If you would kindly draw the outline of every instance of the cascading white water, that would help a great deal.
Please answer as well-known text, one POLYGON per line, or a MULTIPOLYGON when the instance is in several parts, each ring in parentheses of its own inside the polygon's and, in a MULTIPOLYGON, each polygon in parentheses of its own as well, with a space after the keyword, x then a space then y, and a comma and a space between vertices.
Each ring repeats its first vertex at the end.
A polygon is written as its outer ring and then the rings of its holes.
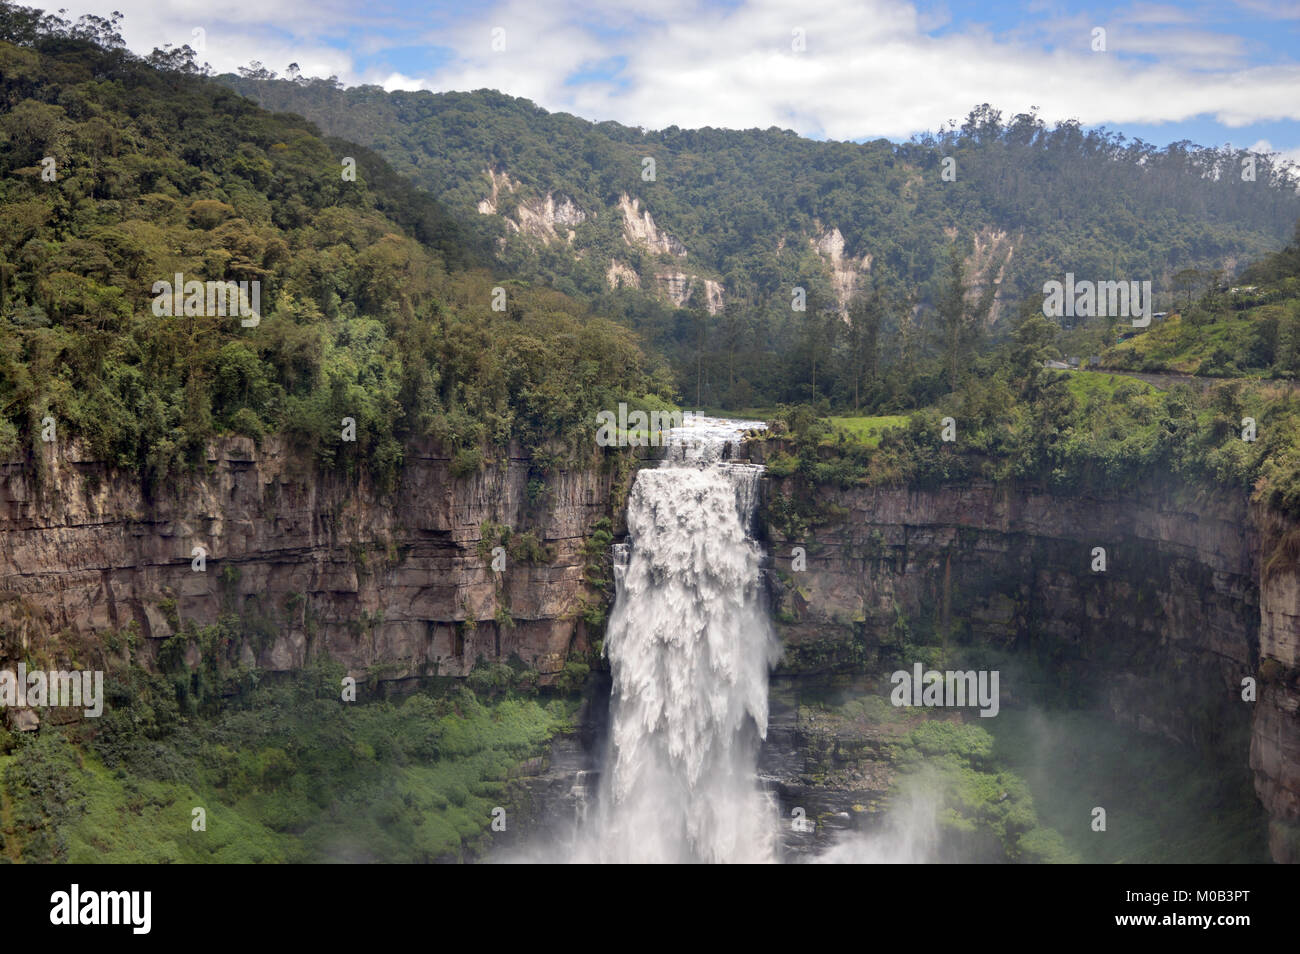
POLYGON ((668 460, 637 475, 628 502, 629 543, 605 642, 612 674, 610 754, 601 779, 597 817, 579 851, 579 860, 626 862, 763 862, 775 860, 775 808, 759 789, 755 771, 758 746, 766 733, 769 671, 780 651, 762 603, 759 548, 748 535, 762 467, 720 460, 725 445, 752 423, 704 420, 673 432, 668 460))

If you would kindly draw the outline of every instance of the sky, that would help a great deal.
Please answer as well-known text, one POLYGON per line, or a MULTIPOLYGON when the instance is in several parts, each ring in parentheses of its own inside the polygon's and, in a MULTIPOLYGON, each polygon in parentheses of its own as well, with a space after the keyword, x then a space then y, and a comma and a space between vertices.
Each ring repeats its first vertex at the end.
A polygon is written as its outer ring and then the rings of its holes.
POLYGON ((70 16, 121 10, 127 45, 141 54, 164 44, 202 46, 198 59, 225 73, 255 60, 283 75, 292 62, 307 76, 335 76, 346 85, 373 84, 391 89, 466 90, 489 88, 530 99, 545 109, 646 127, 787 128, 818 139, 899 141, 962 119, 978 104, 988 102, 1008 117, 1035 107, 1048 123, 1071 119, 1160 145, 1179 140, 1276 152, 1300 164, 1300 0, 1225 0, 1184 3, 969 2, 965 0, 727 0, 705 3, 682 0, 504 0, 474 4, 461 0, 239 0, 111 0, 101 3, 59 0, 70 16))

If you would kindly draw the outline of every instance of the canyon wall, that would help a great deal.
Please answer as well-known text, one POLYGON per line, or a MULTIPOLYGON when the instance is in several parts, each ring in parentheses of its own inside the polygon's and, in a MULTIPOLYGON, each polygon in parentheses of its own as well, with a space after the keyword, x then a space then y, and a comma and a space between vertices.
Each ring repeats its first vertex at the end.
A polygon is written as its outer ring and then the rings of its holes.
MULTIPOLYGON (((410 449, 398 489, 380 494, 364 479, 309 467, 281 441, 228 438, 212 443, 205 466, 146 501, 138 478, 81 458, 75 445, 45 448, 43 462, 0 463, 0 667, 92 664, 130 633, 146 660, 187 623, 205 627, 234 612, 245 633, 221 651, 251 667, 287 672, 328 653, 360 680, 465 675, 479 662, 516 659, 553 683, 571 655, 591 648, 582 612, 605 597, 584 583, 585 543, 602 517, 618 525, 631 461, 557 472, 541 481, 521 452, 457 478, 447 455, 430 445, 410 449), (485 524, 512 527, 505 572, 495 574, 485 524), (196 545, 207 551, 203 573, 191 567, 196 545)), ((1270 848, 1278 861, 1300 861, 1300 527, 1241 496, 1167 486, 1100 498, 986 484, 928 490, 806 488, 793 481, 768 477, 759 530, 769 550, 772 610, 786 650, 773 686, 841 681, 862 687, 944 641, 985 668, 1000 668, 1004 706, 1053 697, 1066 706, 1096 708, 1115 720, 1253 770, 1256 790, 1271 819, 1270 848), (1257 680, 1257 700, 1243 700, 1243 678, 1257 680), (1094 570, 1096 547, 1105 549, 1106 570, 1094 570), (795 569, 794 547, 802 547, 805 569, 795 569)), ((11 727, 34 728, 34 713, 10 710, 11 727)), ((204 647, 198 639, 186 646, 185 662, 198 666, 204 647)), ((796 739, 783 757, 802 757, 796 739)))
POLYGON ((1260 593, 1261 606, 1259 688, 1260 694, 1255 713, 1250 756, 1257 791, 1270 815, 1270 848, 1276 861, 1300 863, 1300 564, 1297 560, 1300 527, 1260 506, 1254 510, 1254 521, 1262 533, 1260 593))
POLYGON ((1116 721, 1166 738, 1254 772, 1256 790, 1270 817, 1270 850, 1277 861, 1298 861, 1295 833, 1300 816, 1300 719, 1297 715, 1296 654, 1300 629, 1300 570, 1291 551, 1277 543, 1295 526, 1227 493, 1166 486, 1106 497, 1054 495, 1030 488, 982 484, 929 490, 820 488, 811 500, 802 484, 773 478, 766 481, 763 531, 768 537, 774 610, 786 649, 780 675, 846 680, 864 672, 882 679, 901 665, 909 668, 939 645, 949 645, 965 665, 1000 669, 1002 705, 1051 702, 1100 710, 1116 721), (1256 701, 1248 700, 1247 679, 1255 679, 1256 701), (1099 568, 1097 547, 1105 551, 1105 570, 1099 568))
MULTIPOLYGON (((465 477, 453 477, 449 458, 429 445, 409 449, 399 487, 392 494, 377 493, 367 480, 309 467, 281 441, 233 437, 214 442, 199 473, 179 477, 152 501, 143 500, 139 478, 81 458, 75 445, 46 447, 43 462, 0 463, 0 625, 5 665, 93 660, 106 632, 133 631, 147 654, 188 622, 207 627, 226 613, 239 613, 251 634, 224 649, 243 664, 271 670, 295 670, 321 652, 334 657, 359 677, 465 676, 480 659, 504 661, 516 656, 546 683, 561 671, 570 653, 588 648, 580 613, 585 599, 603 600, 585 587, 583 545, 595 522, 609 515, 617 466, 558 472, 541 481, 518 451, 465 477), (485 523, 511 527, 504 572, 493 572, 491 548, 501 539, 481 540, 485 523), (204 547, 207 566, 199 573, 193 566, 194 547, 204 547)), ((186 648, 186 663, 199 664, 198 642, 186 648)))

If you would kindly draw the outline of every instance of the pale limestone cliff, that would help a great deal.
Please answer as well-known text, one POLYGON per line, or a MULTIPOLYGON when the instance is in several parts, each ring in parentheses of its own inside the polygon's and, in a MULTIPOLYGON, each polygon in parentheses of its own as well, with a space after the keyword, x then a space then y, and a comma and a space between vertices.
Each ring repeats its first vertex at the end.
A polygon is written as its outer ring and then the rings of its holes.
MULTIPOLYGON (((575 227, 586 221, 587 215, 570 197, 549 193, 519 202, 512 217, 506 217, 504 221, 509 232, 527 235, 547 243, 562 238, 568 244, 572 244, 576 236, 575 227)), ((484 170, 491 183, 491 193, 477 204, 480 214, 499 214, 500 199, 503 193, 515 193, 518 187, 506 171, 484 170)))
POLYGON ((651 214, 648 209, 641 209, 640 200, 623 193, 618 200, 624 223, 624 239, 630 245, 643 247, 652 253, 683 257, 687 255, 686 247, 673 236, 657 227, 651 214))
POLYGON ((491 185, 490 194, 478 203, 477 208, 481 214, 496 214, 500 197, 503 192, 515 192, 515 184, 505 170, 486 169, 483 174, 489 177, 491 185))
POLYGON ((654 278, 661 293, 678 307, 686 306, 695 292, 703 296, 703 304, 711 316, 721 312, 725 305, 723 288, 718 282, 678 271, 660 271, 655 273, 654 278))
POLYGON ((1008 305, 1002 294, 1002 283, 1015 252, 1015 238, 1004 231, 987 228, 976 232, 973 238, 973 248, 964 265, 968 283, 967 301, 973 308, 987 295, 989 299, 989 309, 985 319, 986 327, 996 324, 1008 305))
POLYGON ((640 277, 636 271, 626 264, 615 259, 611 259, 609 268, 606 273, 606 278, 610 289, 616 289, 622 287, 637 288, 641 287, 640 277))
POLYGON ((833 227, 819 238, 808 240, 815 250, 824 260, 830 273, 832 288, 842 315, 847 315, 849 303, 857 292, 859 285, 859 278, 870 273, 872 256, 865 253, 859 260, 844 255, 845 241, 839 229, 833 227))

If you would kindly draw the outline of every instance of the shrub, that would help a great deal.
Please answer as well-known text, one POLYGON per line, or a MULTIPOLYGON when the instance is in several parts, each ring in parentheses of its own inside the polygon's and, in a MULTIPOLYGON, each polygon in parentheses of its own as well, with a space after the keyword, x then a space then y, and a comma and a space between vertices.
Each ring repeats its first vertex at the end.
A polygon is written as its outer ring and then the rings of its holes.
POLYGON ((581 689, 589 674, 591 668, 585 662, 571 660, 564 665, 563 670, 557 678, 555 685, 559 691, 567 693, 577 692, 581 689))
POLYGON ((454 453, 449 468, 451 476, 458 479, 466 478, 478 472, 482 465, 482 453, 478 446, 458 450, 454 453))

